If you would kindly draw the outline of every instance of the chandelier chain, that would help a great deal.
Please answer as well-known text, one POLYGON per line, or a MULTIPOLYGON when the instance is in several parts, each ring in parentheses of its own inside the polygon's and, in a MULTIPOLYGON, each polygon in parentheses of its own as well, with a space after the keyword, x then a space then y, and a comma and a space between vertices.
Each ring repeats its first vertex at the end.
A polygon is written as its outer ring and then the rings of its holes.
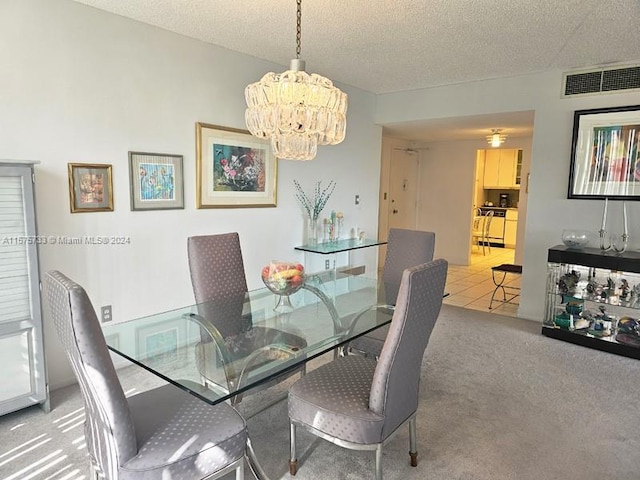
POLYGON ((297 0, 297 19, 296 42, 297 43, 296 50, 296 58, 298 59, 300 58, 301 46, 301 4, 302 0, 297 0))

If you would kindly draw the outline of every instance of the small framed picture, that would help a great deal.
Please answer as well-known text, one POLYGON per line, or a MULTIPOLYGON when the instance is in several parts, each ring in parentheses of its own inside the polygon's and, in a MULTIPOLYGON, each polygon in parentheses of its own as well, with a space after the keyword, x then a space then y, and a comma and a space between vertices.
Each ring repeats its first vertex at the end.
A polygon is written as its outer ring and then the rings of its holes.
POLYGON ((197 122, 196 127, 197 142, 196 146, 197 172, 196 183, 198 208, 263 207, 275 207, 277 188, 277 160, 273 154, 269 141, 253 137, 248 131, 212 125, 197 122))
POLYGON ((595 199, 640 200, 640 105, 575 111, 568 195, 569 199, 595 199))
POLYGON ((112 165, 108 164, 88 164, 68 163, 68 169, 71 213, 110 211, 114 211, 113 202, 112 169, 112 165))
POLYGON ((184 209, 183 179, 183 156, 178 155, 138 152, 129 152, 131 210, 184 209))

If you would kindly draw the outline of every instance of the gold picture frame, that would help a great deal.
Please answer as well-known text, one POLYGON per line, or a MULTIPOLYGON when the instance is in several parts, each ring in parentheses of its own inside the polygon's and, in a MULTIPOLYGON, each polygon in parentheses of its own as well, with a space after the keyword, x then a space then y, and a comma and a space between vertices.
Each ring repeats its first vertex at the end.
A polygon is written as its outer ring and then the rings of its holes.
POLYGON ((196 126, 196 202, 197 208, 275 207, 277 196, 277 160, 272 151, 269 141, 254 137, 246 130, 224 127, 198 122, 196 126))
POLYGON ((112 165, 108 164, 90 164, 68 163, 69 190, 70 196, 70 207, 71 213, 110 211, 114 211, 113 202, 112 165))

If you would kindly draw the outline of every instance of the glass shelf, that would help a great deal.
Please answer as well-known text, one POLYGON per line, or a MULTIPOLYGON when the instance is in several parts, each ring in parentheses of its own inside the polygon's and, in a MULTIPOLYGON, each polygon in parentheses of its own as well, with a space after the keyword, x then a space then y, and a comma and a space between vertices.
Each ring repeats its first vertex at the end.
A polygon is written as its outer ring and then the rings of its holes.
POLYGON ((364 248, 382 245, 387 243, 386 241, 382 241, 375 239, 367 239, 367 238, 362 241, 355 239, 345 239, 332 242, 320 242, 315 245, 304 245, 295 247, 296 250, 325 255, 339 253, 364 248))

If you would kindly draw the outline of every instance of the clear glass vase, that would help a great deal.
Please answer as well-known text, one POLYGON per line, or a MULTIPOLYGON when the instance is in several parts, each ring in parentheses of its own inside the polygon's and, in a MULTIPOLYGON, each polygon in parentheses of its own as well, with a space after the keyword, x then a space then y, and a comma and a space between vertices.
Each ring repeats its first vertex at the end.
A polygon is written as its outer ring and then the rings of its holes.
POLYGON ((313 246, 317 245, 318 241, 318 218, 307 217, 306 234, 306 244, 313 246))

